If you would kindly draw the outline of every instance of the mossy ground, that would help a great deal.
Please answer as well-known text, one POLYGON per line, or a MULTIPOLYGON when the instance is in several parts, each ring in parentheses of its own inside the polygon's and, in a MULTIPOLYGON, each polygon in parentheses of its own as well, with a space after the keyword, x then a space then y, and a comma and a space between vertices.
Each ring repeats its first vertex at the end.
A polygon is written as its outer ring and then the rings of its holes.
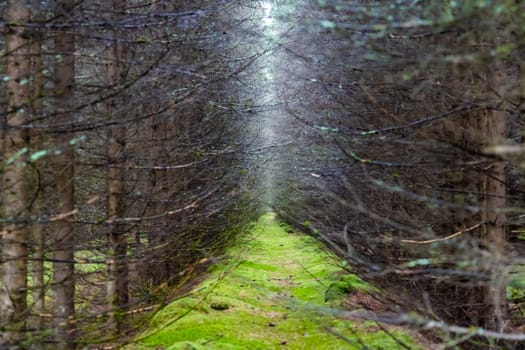
POLYGON ((289 233, 275 221, 274 215, 268 214, 261 218, 257 226, 245 240, 230 251, 230 257, 226 263, 216 266, 205 281, 197 286, 190 294, 170 304, 156 315, 145 333, 139 336, 134 344, 130 345, 126 349, 346 349, 400 349, 399 340, 415 348, 407 335, 394 331, 389 335, 366 322, 357 323, 338 319, 317 312, 316 307, 334 305, 338 299, 337 294, 359 291, 365 293, 378 292, 354 275, 344 277, 335 257, 326 252, 310 237, 289 233))

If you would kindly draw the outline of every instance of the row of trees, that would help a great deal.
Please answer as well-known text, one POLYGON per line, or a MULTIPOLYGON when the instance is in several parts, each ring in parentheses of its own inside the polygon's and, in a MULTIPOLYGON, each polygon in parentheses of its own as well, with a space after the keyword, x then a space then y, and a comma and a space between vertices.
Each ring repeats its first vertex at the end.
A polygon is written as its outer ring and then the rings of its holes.
POLYGON ((6 92, 0 104, 2 118, 2 213, 0 307, 1 348, 71 348, 85 343, 114 341, 131 329, 130 319, 141 320, 141 313, 172 298, 170 286, 182 284, 217 257, 253 214, 246 192, 248 177, 240 157, 232 151, 242 131, 242 124, 228 106, 236 101, 221 88, 247 63, 241 59, 228 63, 228 36, 225 30, 236 24, 223 21, 221 14, 229 5, 209 1, 165 2, 116 0, 108 1, 57 1, 11 0, 1 4, 3 35, 1 90, 6 92))
POLYGON ((401 317, 391 321, 431 327, 427 320, 440 321, 441 335, 450 344, 460 344, 465 348, 474 347, 514 348, 521 337, 494 334, 519 332, 523 323, 523 246, 521 232, 523 212, 522 147, 524 92, 523 88, 524 6, 521 1, 346 1, 308 2, 295 29, 307 42, 299 39, 287 44, 289 83, 283 90, 288 91, 288 114, 301 125, 294 136, 312 145, 295 149, 295 156, 308 166, 301 172, 287 172, 287 190, 275 206, 282 218, 319 236, 332 249, 351 262, 362 275, 384 287, 394 296, 387 304, 401 304, 406 312, 416 310, 422 317, 401 317), (486 338, 472 330, 472 326, 495 332, 486 338))
POLYGON ((393 312, 417 310, 418 318, 408 313, 395 317, 371 318, 442 329, 441 337, 451 346, 513 348, 520 336, 508 335, 523 325, 522 166, 524 10, 521 0, 419 1, 274 1, 270 16, 283 27, 260 38, 252 9, 259 1, 238 2, 195 0, 185 2, 112 0, 9 1, 1 3, 3 33, 0 89, 6 92, 1 101, 2 133, 0 328, 2 348, 62 348, 121 339, 152 310, 169 300, 178 288, 215 260, 253 215, 254 201, 247 195, 254 158, 266 153, 273 158, 261 181, 271 179, 274 190, 267 196, 283 219, 317 236, 354 266, 354 271, 388 290, 393 312), (261 92, 282 100, 268 103, 279 106, 273 113, 287 113, 287 124, 270 123, 274 130, 259 132, 251 118, 271 118, 264 99, 249 98, 261 92), (269 93, 246 68, 268 55, 275 55, 266 61, 273 91, 269 93))

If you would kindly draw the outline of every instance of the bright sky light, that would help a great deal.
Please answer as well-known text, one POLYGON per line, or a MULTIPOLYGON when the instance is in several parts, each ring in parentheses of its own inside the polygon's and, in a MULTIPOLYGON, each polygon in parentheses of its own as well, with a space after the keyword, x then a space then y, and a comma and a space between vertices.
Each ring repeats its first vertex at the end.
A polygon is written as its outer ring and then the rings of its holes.
POLYGON ((273 19, 271 15, 272 9, 272 3, 268 1, 263 1, 262 4, 262 8, 264 12, 264 15, 263 22, 265 26, 272 26, 273 24, 273 19))

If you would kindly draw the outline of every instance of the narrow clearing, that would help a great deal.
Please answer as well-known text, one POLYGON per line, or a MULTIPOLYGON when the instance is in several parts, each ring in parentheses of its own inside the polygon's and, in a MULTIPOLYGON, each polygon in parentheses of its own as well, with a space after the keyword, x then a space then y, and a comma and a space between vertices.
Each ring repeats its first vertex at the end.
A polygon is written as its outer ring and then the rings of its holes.
POLYGON ((230 251, 228 261, 215 267, 206 280, 195 287, 189 294, 170 304, 157 314, 148 328, 129 349, 380 349, 397 349, 416 348, 408 335, 392 330, 388 334, 378 329, 376 323, 340 320, 319 312, 322 308, 338 306, 344 292, 357 293, 379 293, 354 275, 347 275, 339 265, 340 261, 322 249, 313 238, 289 232, 276 221, 274 214, 267 214, 261 218, 250 235, 230 251))

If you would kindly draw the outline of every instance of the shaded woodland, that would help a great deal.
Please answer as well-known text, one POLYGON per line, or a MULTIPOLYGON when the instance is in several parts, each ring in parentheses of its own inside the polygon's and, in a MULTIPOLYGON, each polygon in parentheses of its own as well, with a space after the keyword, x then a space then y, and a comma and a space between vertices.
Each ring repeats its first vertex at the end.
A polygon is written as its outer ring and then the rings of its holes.
POLYGON ((252 217, 254 212, 245 187, 248 179, 239 166, 242 160, 232 149, 242 125, 235 114, 218 106, 230 103, 220 87, 242 64, 228 66, 225 62, 228 55, 215 5, 195 2, 180 4, 169 2, 88 1, 82 2, 65 0, 54 3, 15 1, 4 4, 3 103, 2 268, 2 341, 7 347, 37 345, 68 349, 85 344, 119 341, 124 333, 169 298, 175 289, 204 271, 209 259, 216 258, 232 238, 252 217))
POLYGON ((305 73, 297 103, 289 103, 288 111, 315 140, 308 152, 319 160, 301 183, 293 179, 287 188, 295 195, 284 194, 278 213, 286 220, 318 236, 371 280, 393 292, 385 302, 395 306, 400 299, 405 311, 417 310, 421 317, 389 320, 395 323, 412 323, 421 327, 429 320, 440 320, 442 330, 449 333, 451 324, 464 327, 466 335, 450 342, 465 348, 514 348, 518 343, 504 340, 486 339, 466 330, 473 325, 502 332, 508 331, 523 332, 522 283, 523 246, 522 241, 522 170, 523 56, 523 5, 519 2, 499 1, 329 2, 318 14, 326 30, 312 32, 315 42, 323 42, 325 51, 312 56, 300 40, 290 51, 305 73))
POLYGON ((380 311, 365 303, 347 305, 368 310, 362 317, 380 323, 409 326, 443 348, 520 349, 525 340, 525 252, 523 184, 523 116, 525 112, 524 53, 525 4, 518 0, 413 1, 405 0, 244 1, 12 0, 1 2, 0 91, 1 138, 0 349, 68 349, 128 343, 158 309, 186 291, 262 213, 271 207, 282 221, 317 238, 348 263, 347 268, 383 291, 380 311), (282 28, 271 38, 259 24, 266 15, 282 28), (271 88, 254 74, 270 64, 271 88), (262 121, 276 117, 279 123, 270 134, 262 121), (269 90, 273 91, 266 100, 255 98, 269 90))

